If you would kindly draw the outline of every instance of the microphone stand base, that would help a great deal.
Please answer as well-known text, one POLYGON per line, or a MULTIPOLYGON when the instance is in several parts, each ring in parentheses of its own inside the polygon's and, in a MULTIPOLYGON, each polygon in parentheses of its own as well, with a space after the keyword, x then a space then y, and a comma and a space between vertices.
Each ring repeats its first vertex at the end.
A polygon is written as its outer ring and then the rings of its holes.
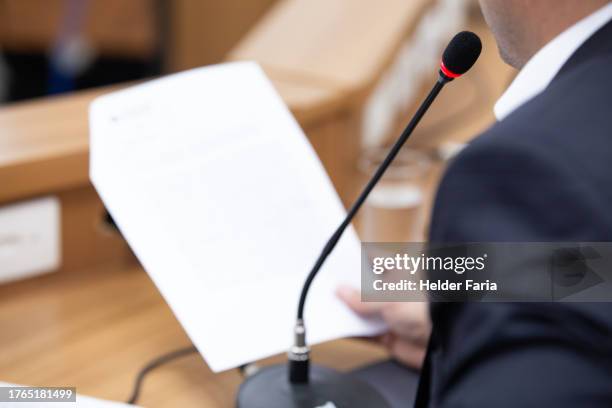
POLYGON ((258 372, 244 381, 238 392, 237 408, 313 408, 317 407, 326 408, 338 408, 349 407, 353 408, 368 407, 386 408, 391 407, 381 394, 369 384, 346 373, 341 373, 325 367, 314 365, 310 367, 310 382, 305 384, 291 384, 288 379, 288 369, 287 364, 264 367, 258 372))

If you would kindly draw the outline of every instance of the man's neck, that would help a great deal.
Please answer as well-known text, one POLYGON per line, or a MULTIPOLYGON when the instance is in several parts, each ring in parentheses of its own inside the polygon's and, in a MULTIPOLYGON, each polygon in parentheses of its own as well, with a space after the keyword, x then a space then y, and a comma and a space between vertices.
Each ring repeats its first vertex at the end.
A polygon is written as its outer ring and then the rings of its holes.
MULTIPOLYGON (((557 6, 553 8, 549 7, 544 7, 539 10, 538 16, 531 25, 533 27, 533 31, 530 36, 533 39, 527 43, 532 45, 526 54, 521 59, 521 64, 517 68, 522 69, 527 62, 542 48, 563 32, 574 25, 581 20, 594 13, 608 3, 608 1, 559 1, 557 6)), ((542 2, 543 6, 549 2, 542 2)))
POLYGON ((513 82, 495 106, 495 113, 498 120, 502 120, 524 103, 545 89, 571 60, 573 55, 580 52, 585 43, 599 30, 612 20, 612 3, 608 3, 608 5, 599 9, 573 24, 558 35, 539 50, 522 69, 513 82))

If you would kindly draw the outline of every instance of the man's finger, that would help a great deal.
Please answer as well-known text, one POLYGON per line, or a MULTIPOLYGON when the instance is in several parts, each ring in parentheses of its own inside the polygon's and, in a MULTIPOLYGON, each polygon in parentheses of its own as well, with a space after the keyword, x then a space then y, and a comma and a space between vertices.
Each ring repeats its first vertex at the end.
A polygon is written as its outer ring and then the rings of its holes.
POLYGON ((338 297, 352 309, 355 313, 365 316, 370 316, 379 315, 384 307, 385 303, 375 302, 362 302, 359 291, 347 286, 340 286, 336 292, 338 297))
POLYGON ((423 363, 424 357, 425 359, 426 348, 422 345, 411 342, 395 336, 390 338, 391 342, 386 345, 391 355, 403 364, 416 369, 420 369, 423 363))

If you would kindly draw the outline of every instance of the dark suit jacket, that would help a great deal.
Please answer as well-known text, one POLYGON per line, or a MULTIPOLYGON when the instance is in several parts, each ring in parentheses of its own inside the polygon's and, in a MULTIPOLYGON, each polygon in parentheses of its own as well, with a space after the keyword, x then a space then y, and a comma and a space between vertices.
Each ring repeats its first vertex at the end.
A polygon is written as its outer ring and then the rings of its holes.
MULTIPOLYGON (((451 164, 439 188, 430 230, 430 242, 485 242, 612 241, 612 22, 600 30, 577 51, 546 90, 477 138, 451 164)), ((612 303, 434 303, 431 308, 433 331, 421 378, 416 406, 457 407, 612 407, 612 303)))

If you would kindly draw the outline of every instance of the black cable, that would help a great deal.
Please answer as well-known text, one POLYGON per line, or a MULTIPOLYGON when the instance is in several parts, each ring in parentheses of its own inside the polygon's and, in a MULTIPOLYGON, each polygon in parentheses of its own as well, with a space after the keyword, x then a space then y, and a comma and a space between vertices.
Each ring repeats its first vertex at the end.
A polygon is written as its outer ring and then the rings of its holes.
POLYGON ((238 369, 243 378, 246 378, 247 376, 247 368, 248 368, 250 364, 248 363, 247 363, 239 366, 238 369))
POLYGON ((197 350, 193 345, 188 347, 184 347, 161 355, 152 360, 141 369, 137 375, 131 395, 127 402, 129 404, 135 404, 138 400, 144 379, 148 373, 158 367, 178 358, 197 352, 197 350))
POLYGON ((303 315, 306 298, 310 287, 315 277, 327 258, 331 253, 344 232, 370 193, 376 185, 410 136, 441 90, 450 79, 441 74, 438 80, 423 103, 421 105, 410 122, 402 133, 400 137, 392 147, 389 153, 370 181, 366 185, 361 193, 355 202, 349 210, 345 218, 326 244, 309 274, 306 279, 302 289, 299 301, 297 316, 297 321, 303 321, 303 315))

